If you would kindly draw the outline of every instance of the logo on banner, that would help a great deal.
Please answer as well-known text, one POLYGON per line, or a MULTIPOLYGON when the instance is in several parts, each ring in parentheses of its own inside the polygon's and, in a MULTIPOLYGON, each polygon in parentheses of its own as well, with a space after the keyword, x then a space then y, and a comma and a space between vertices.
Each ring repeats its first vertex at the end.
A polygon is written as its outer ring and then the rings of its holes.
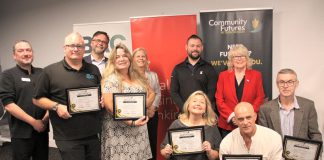
POLYGON ((223 34, 231 34, 246 33, 249 29, 251 33, 259 32, 262 28, 262 25, 258 19, 254 18, 251 23, 252 24, 248 24, 248 20, 240 18, 239 19, 233 20, 212 20, 214 19, 209 20, 209 26, 214 27, 219 27, 220 33, 223 34))
MULTIPOLYGON (((112 36, 110 40, 109 45, 106 51, 108 53, 109 53, 111 48, 112 50, 117 44, 122 43, 127 40, 126 39, 125 36, 121 34, 117 34, 113 36, 112 36)), ((87 54, 91 53, 92 48, 91 47, 91 38, 92 40, 91 36, 85 36, 83 37, 85 41, 85 53, 87 54)))

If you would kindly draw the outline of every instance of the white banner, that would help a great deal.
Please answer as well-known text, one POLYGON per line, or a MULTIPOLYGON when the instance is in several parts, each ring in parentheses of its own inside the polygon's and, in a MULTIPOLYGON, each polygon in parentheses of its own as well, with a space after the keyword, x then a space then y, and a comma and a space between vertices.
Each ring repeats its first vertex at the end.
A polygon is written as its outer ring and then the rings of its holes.
POLYGON ((131 35, 130 22, 128 21, 120 21, 116 22, 107 22, 91 23, 77 24, 73 24, 73 31, 75 32, 79 32, 83 37, 85 41, 86 48, 86 52, 85 56, 91 53, 91 47, 90 45, 92 36, 96 31, 102 31, 107 32, 110 38, 109 47, 106 52, 105 55, 108 57, 109 52, 113 49, 116 44, 121 43, 125 44, 129 49, 131 52, 132 50, 131 35))

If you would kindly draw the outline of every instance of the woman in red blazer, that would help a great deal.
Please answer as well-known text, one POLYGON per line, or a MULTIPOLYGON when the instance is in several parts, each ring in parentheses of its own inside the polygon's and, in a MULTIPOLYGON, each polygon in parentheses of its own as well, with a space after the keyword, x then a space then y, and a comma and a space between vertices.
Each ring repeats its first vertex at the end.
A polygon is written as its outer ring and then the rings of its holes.
POLYGON ((236 128, 235 122, 233 121, 234 113, 234 109, 236 105, 240 102, 248 102, 252 104, 256 113, 258 113, 260 105, 263 103, 265 95, 264 94, 262 79, 262 76, 260 72, 252 69, 252 62, 249 56, 248 49, 244 45, 240 44, 235 46, 230 49, 228 56, 228 70, 221 72, 218 79, 217 86, 217 90, 215 96, 218 109, 219 113, 220 113, 218 126, 219 126, 223 138, 231 131, 236 128))

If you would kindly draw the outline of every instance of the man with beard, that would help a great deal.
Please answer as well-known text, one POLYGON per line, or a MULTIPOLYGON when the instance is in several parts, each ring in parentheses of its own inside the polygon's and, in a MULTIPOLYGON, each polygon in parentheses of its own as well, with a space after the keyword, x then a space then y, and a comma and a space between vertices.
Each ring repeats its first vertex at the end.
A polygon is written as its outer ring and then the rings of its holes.
POLYGON ((35 106, 32 102, 32 98, 34 86, 37 82, 36 82, 42 72, 42 68, 37 68, 32 65, 33 59, 33 50, 30 42, 23 40, 18 40, 13 46, 13 59, 17 62, 16 66, 3 72, 0 77, 0 98, 6 110, 10 114, 8 118, 11 138, 12 152, 12 160, 24 160, 28 159, 39 160, 48 160, 48 115, 47 111, 35 106))
POLYGON ((109 41, 109 37, 107 33, 102 31, 98 31, 94 33, 91 42, 91 50, 92 50, 90 55, 84 57, 84 60, 88 63, 90 63, 96 65, 100 71, 101 75, 102 74, 105 68, 108 58, 104 56, 105 51, 108 47, 109 41))
POLYGON ((212 65, 206 61, 201 58, 201 54, 203 50, 203 44, 202 40, 199 36, 195 35, 191 35, 187 40, 185 48, 188 54, 187 58, 181 63, 176 65, 172 72, 171 79, 171 96, 173 100, 177 105, 179 107, 179 111, 182 112, 183 107, 184 103, 191 93, 196 92, 194 91, 200 90, 207 94, 212 104, 213 109, 216 110, 215 101, 215 97, 217 77, 216 72, 212 65))

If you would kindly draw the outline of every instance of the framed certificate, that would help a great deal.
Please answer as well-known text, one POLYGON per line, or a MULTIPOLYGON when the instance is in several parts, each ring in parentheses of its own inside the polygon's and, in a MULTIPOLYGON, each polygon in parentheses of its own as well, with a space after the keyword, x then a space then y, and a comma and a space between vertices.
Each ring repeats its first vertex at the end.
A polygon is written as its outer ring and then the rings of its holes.
POLYGON ((172 129, 168 129, 169 142, 172 147, 173 151, 172 155, 174 156, 183 155, 197 154, 201 153, 205 153, 205 151, 203 151, 202 144, 203 143, 205 139, 204 134, 204 127, 202 126, 197 126, 193 127, 172 129))
POLYGON ((114 120, 135 120, 143 116, 146 116, 146 93, 113 93, 113 116, 114 120))
POLYGON ((285 135, 284 137, 283 154, 284 158, 290 160, 296 159, 301 160, 318 160, 320 155, 320 153, 322 146, 322 142, 318 141, 311 140, 294 137, 285 135))
POLYGON ((74 114, 81 113, 85 112, 96 111, 101 109, 100 104, 100 96, 101 98, 100 86, 95 86, 95 87, 75 88, 66 90, 67 96, 67 108, 70 114, 74 114))
POLYGON ((262 155, 256 155, 246 154, 232 155, 228 154, 224 154, 223 156, 222 154, 222 160, 262 160, 263 156, 262 158, 262 155))

